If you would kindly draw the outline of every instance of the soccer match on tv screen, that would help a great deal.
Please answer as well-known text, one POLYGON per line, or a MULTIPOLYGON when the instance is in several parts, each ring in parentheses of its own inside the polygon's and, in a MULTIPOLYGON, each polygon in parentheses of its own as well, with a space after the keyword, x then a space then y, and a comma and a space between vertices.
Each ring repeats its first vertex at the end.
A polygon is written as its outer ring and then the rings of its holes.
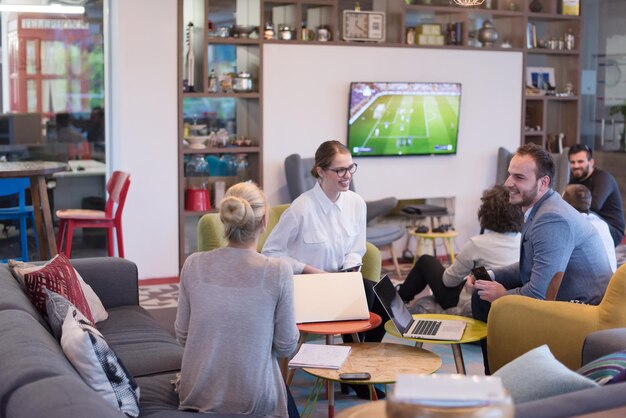
POLYGON ((413 155, 455 154, 457 149, 458 126, 461 96, 461 84, 457 83, 380 82, 354 82, 350 84, 348 139, 348 146, 353 156, 388 156, 413 155))

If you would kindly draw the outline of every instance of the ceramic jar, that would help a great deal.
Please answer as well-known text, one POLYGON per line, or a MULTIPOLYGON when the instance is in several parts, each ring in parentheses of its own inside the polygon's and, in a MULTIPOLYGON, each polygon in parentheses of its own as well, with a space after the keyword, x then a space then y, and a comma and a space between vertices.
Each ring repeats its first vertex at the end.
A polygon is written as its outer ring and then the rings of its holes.
POLYGON ((485 20, 481 28, 478 32, 478 40, 482 43, 483 47, 493 47, 498 38, 498 34, 493 23, 489 20, 485 20))

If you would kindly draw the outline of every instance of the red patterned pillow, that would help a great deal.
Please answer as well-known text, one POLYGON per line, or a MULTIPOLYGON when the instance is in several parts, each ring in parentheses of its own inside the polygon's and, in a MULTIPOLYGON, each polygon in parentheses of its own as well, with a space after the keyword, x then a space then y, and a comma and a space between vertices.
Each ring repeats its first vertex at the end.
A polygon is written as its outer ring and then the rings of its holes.
POLYGON ((60 254, 49 262, 41 269, 25 274, 25 283, 26 291, 35 307, 41 312, 47 318, 44 287, 64 297, 72 303, 89 321, 94 322, 92 314, 73 267, 64 255, 60 254))

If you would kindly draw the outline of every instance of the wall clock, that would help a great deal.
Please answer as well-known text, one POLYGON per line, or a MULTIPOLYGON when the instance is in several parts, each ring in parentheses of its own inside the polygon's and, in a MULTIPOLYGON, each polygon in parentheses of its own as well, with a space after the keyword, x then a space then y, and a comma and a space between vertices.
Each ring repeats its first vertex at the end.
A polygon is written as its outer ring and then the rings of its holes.
POLYGON ((386 29, 385 12, 375 11, 367 11, 343 10, 343 39, 347 41, 361 41, 384 42, 386 29))

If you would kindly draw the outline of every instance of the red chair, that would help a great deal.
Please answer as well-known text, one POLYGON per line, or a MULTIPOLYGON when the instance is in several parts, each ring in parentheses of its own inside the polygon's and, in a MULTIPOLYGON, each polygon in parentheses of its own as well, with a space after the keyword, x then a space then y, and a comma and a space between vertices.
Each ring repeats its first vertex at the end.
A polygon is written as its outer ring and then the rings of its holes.
POLYGON ((124 258, 122 227, 122 213, 125 201, 130 184, 130 174, 119 171, 115 171, 107 183, 106 189, 109 196, 104 211, 80 209, 69 209, 56 211, 56 215, 60 219, 59 230, 57 240, 57 246, 59 253, 63 253, 69 258, 71 254, 72 237, 74 228, 107 228, 108 256, 114 256, 113 237, 113 231, 114 227, 116 231, 119 257, 124 258), (65 248, 62 246, 65 236, 65 248))

